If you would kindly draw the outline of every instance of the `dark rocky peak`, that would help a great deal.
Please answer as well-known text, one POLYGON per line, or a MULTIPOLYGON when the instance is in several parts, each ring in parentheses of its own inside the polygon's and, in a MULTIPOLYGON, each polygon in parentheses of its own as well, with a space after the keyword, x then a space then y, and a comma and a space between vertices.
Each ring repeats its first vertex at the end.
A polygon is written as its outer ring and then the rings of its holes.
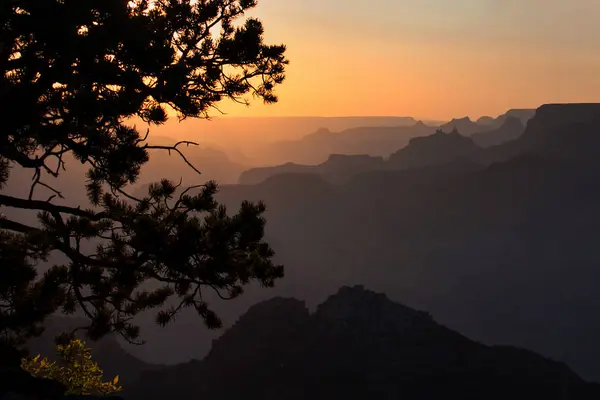
POLYGON ((305 302, 292 298, 275 297, 275 298, 258 303, 249 308, 247 312, 239 318, 234 327, 250 323, 258 324, 267 323, 267 325, 276 325, 280 323, 286 323, 291 320, 300 319, 306 319, 310 314, 305 302))
POLYGON ((494 125, 496 121, 495 118, 488 116, 481 116, 476 122, 477 124, 482 125, 489 126, 494 125))
POLYGON ((318 306, 313 318, 322 325, 326 319, 330 323, 343 325, 346 329, 355 328, 379 331, 383 330, 398 333, 416 325, 433 323, 431 316, 427 313, 415 310, 389 300, 385 294, 374 292, 366 289, 361 285, 351 287, 347 286, 343 287, 335 294, 329 297, 325 302, 318 306))
POLYGON ((237 343, 244 343, 244 346, 254 343, 269 341, 277 338, 281 339, 299 327, 307 323, 310 315, 305 302, 291 298, 282 298, 278 297, 254 305, 229 329, 219 338, 213 342, 213 347, 206 359, 218 359, 226 353, 232 352, 231 346, 237 343))
POLYGON ((258 365, 267 370, 278 368, 280 363, 290 356, 289 352, 296 351, 299 342, 303 340, 310 318, 309 310, 304 302, 290 298, 274 298, 253 306, 229 329, 219 338, 213 341, 213 346, 203 362, 211 366, 210 370, 223 368, 228 369, 237 376, 249 373, 258 365))
POLYGON ((388 163, 390 168, 401 169, 407 169, 420 168, 447 163, 458 158, 470 157, 474 154, 481 150, 470 137, 461 135, 455 128, 449 133, 445 133, 441 130, 436 131, 433 135, 413 138, 410 140, 408 146, 391 155, 388 163))

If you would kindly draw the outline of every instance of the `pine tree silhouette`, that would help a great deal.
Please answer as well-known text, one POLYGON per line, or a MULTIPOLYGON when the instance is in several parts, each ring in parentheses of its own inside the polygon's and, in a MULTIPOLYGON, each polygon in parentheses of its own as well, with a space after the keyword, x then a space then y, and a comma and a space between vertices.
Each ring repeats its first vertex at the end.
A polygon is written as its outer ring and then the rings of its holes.
POLYGON ((126 190, 135 181, 153 149, 178 153, 187 162, 179 146, 195 144, 183 141, 172 146, 150 146, 136 128, 126 124, 127 117, 139 117, 151 124, 164 124, 171 108, 179 118, 205 118, 225 98, 246 104, 250 94, 268 103, 278 101, 273 89, 284 80, 286 61, 284 46, 264 44, 262 22, 243 15, 257 4, 255 0, 85 0, 7 0, 0 3, 0 117, 2 124, 0 139, 0 254, 0 333, 4 341, 17 344, 41 332, 44 318, 59 309, 68 314, 81 309, 90 320, 87 332, 92 340, 112 331, 131 341, 139 341, 139 327, 132 323, 132 317, 147 309, 157 309, 157 324, 166 325, 182 308, 193 307, 211 329, 222 323, 203 298, 203 291, 214 290, 223 300, 239 296, 248 282, 257 281, 270 288, 283 274, 283 267, 272 262, 273 251, 263 239, 265 204, 244 202, 237 213, 231 215, 213 198, 218 186, 213 182, 186 189, 164 179, 151 187, 146 197, 134 198, 126 190), (64 194, 52 187, 52 179, 63 173, 68 155, 88 166, 86 189, 92 208, 58 205, 55 200, 64 194), (14 167, 29 170, 33 178, 29 196, 15 197, 2 192, 14 167), (61 252, 69 261, 63 265, 55 265, 42 277, 37 277, 36 266, 52 252, 61 252), (9 217, 11 208, 38 211, 40 225, 27 225, 9 217), (36 199, 36 188, 43 186, 54 193, 50 198, 36 199), (83 245, 103 240, 92 255, 82 250, 83 245), (149 291, 140 288, 147 281, 161 283, 159 288, 149 291), (170 298, 177 299, 173 307, 164 307, 170 298))

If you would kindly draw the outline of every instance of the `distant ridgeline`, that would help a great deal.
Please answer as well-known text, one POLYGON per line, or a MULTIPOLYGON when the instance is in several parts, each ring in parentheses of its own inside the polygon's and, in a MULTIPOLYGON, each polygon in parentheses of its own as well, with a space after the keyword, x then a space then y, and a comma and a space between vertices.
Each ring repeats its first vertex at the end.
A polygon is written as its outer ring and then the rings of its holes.
MULTIPOLYGON (((587 379, 600 380, 600 319, 596 317, 600 302, 597 237, 600 226, 600 158, 600 104, 575 104, 542 106, 521 136, 510 142, 484 148, 453 131, 417 139, 383 163, 401 165, 398 169, 377 170, 382 159, 364 156, 358 163, 368 170, 349 177, 339 165, 353 157, 334 156, 328 164, 330 176, 310 173, 275 175, 256 185, 223 185, 217 198, 229 207, 237 208, 242 200, 264 200, 268 208, 266 234, 286 268, 286 278, 266 293, 250 288, 242 301, 220 305, 219 312, 230 324, 251 305, 273 295, 306 299, 312 307, 344 283, 361 283, 385 293, 397 301, 432 312, 441 323, 485 344, 514 344, 566 363, 587 379), (420 160, 416 154, 425 154, 430 166, 415 166, 420 160), (341 183, 331 184, 332 170, 341 183)), ((178 342, 168 351, 161 351, 165 338, 150 343, 152 357, 188 358, 192 348, 197 359, 205 356, 215 335, 204 332, 191 314, 180 316, 182 326, 198 326, 197 330, 177 330, 178 342)))
POLYGON ((325 162, 331 154, 357 155, 364 154, 380 157, 387 157, 395 151, 406 146, 411 138, 432 135, 439 129, 447 134, 455 129, 463 135, 472 136, 476 144, 485 147, 511 140, 517 137, 522 133, 527 122, 535 114, 535 110, 511 110, 496 118, 484 117, 474 122, 467 117, 456 119, 444 124, 433 124, 429 122, 417 121, 384 125, 368 125, 369 120, 365 120, 366 125, 339 130, 321 128, 299 139, 278 141, 270 144, 263 151, 265 160, 271 165, 275 164, 292 162, 298 164, 316 165, 325 162))
MULTIPOLYGON (((482 118, 475 123, 468 118, 455 119, 437 128, 418 123, 411 127, 383 128, 363 128, 335 133, 320 131, 302 139, 321 151, 332 141, 340 145, 328 147, 347 150, 342 154, 330 155, 325 162, 315 165, 302 165, 289 162, 285 165, 250 169, 240 175, 239 184, 256 184, 278 174, 305 173, 317 174, 332 183, 344 183, 356 175, 375 170, 400 170, 436 167, 457 162, 473 162, 484 168, 494 162, 505 161, 519 155, 541 151, 552 151, 551 146, 557 147, 557 141, 571 141, 573 130, 596 126, 600 104, 567 104, 563 105, 545 105, 536 110, 512 110, 495 119, 482 118), (383 148, 374 151, 371 143, 376 143, 383 148), (391 156, 385 161, 380 155, 387 152, 391 156), (380 133, 385 129, 385 137, 380 133), (342 143, 348 143, 345 149, 342 143)), ((302 140, 294 144, 301 148, 302 140)), ((576 140, 583 140, 578 134, 576 140)))
POLYGON ((344 287, 317 307, 316 313, 310 314, 304 302, 289 298, 274 298, 254 306, 215 342, 204 361, 195 361, 144 374, 137 385, 130 392, 128 400, 206 398, 228 400, 241 399, 273 400, 286 399, 410 399, 561 399, 596 399, 600 397, 600 385, 586 383, 565 365, 542 357, 530 351, 506 346, 487 346, 473 341, 435 322, 430 315, 390 301, 387 296, 356 287, 344 287))

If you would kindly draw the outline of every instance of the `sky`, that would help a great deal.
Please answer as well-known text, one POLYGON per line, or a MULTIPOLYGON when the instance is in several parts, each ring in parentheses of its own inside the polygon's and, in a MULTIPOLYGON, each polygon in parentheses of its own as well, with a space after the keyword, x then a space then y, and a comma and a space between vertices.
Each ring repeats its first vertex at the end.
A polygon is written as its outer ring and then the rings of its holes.
POLYGON ((483 115, 496 116, 511 108, 534 108, 545 103, 600 101, 600 0, 258 0, 259 5, 249 15, 260 18, 264 22, 266 42, 287 44, 289 63, 286 82, 277 89, 280 103, 266 106, 255 100, 250 108, 226 103, 222 108, 229 116, 409 116, 425 119, 446 119, 465 116, 476 118, 483 115))

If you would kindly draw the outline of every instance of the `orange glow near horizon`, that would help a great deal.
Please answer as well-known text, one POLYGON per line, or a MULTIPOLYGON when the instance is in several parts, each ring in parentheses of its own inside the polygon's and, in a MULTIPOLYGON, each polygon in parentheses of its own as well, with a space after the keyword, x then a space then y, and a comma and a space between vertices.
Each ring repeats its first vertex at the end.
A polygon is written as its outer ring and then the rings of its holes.
POLYGON ((290 62, 285 82, 277 90, 279 103, 266 106, 253 99, 250 107, 224 103, 221 108, 230 116, 403 116, 408 115, 423 119, 446 119, 465 116, 476 118, 483 115, 496 116, 511 108, 535 108, 544 103, 600 101, 600 25, 594 22, 600 19, 600 0, 573 0, 572 4, 555 0, 455 0, 424 0, 415 4, 393 0, 369 1, 313 0, 293 1, 261 0, 252 14, 264 21, 267 43, 286 43, 290 62))

